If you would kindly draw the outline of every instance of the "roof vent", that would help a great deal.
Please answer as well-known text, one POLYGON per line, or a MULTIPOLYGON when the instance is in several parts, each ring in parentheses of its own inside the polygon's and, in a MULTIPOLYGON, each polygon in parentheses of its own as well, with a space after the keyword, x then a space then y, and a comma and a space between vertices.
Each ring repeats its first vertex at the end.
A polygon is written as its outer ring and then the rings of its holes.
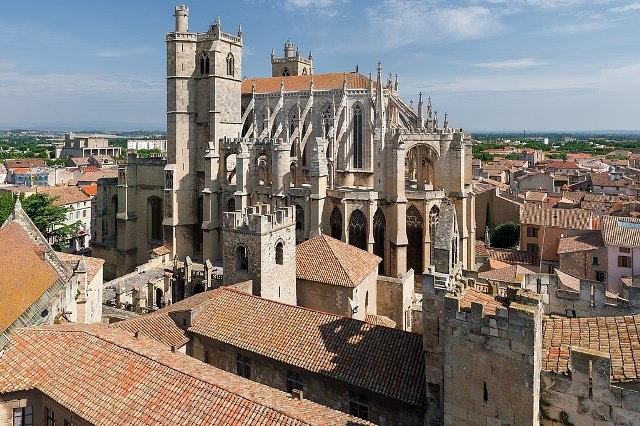
POLYGON ((292 389, 291 394, 294 399, 301 401, 304 399, 303 395, 303 391, 299 389, 292 389))

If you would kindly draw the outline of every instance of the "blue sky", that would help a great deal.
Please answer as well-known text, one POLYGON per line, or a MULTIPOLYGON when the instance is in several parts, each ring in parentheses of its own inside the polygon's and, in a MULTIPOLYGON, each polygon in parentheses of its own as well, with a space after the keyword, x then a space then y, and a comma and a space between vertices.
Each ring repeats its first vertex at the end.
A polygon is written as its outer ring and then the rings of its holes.
MULTIPOLYGON (((627 0, 398 0, 371 1, 353 0, 194 0, 187 3, 190 8, 189 30, 203 32, 219 15, 225 32, 235 32, 241 23, 244 34, 243 76, 255 77, 270 76, 270 49, 281 55, 283 43, 289 38, 305 53, 312 48, 316 73, 351 71, 358 65, 361 73, 375 72, 377 62, 382 60, 383 72, 399 74, 401 96, 408 102, 417 99, 419 91, 430 97, 441 115, 448 111, 450 125, 472 130, 577 130, 640 129, 640 3, 627 0)), ((165 74, 165 33, 174 29, 173 7, 178 3, 163 0, 135 1, 75 1, 55 2, 42 0, 5 3, 0 19, 0 125, 96 126, 164 129, 166 97, 165 74)))

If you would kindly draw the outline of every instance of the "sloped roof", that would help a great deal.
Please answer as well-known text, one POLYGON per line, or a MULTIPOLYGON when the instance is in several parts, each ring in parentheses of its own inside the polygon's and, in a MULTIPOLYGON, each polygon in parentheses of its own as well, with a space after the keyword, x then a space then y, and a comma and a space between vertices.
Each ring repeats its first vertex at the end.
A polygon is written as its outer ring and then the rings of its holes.
POLYGON ((603 240, 606 245, 640 247, 640 218, 626 217, 602 216, 601 231, 603 240))
POLYGON ((122 329, 134 333, 138 331, 145 335, 169 346, 183 347, 189 340, 185 327, 181 324, 177 324, 170 313, 181 311, 189 311, 206 306, 210 301, 214 293, 209 291, 200 293, 151 313, 127 320, 118 322, 109 326, 122 329))
POLYGON ((539 261, 538 255, 536 253, 518 250, 511 249, 507 249, 489 248, 489 254, 491 258, 496 260, 510 264, 514 264, 537 265, 539 261))
POLYGON ((21 159, 13 159, 5 160, 4 163, 7 169, 12 169, 22 167, 26 168, 37 167, 45 167, 46 163, 44 159, 40 158, 23 158, 21 159))
POLYGON ((105 262, 103 259, 93 257, 89 257, 61 252, 56 252, 59 259, 66 263, 70 264, 72 269, 75 270, 77 266, 80 259, 83 259, 87 268, 87 281, 89 282, 93 280, 98 272, 103 266, 105 262))
POLYGON ((365 322, 374 325, 384 326, 392 328, 396 328, 396 322, 386 316, 380 315, 367 314, 365 318, 365 322))
POLYGON ((618 180, 612 180, 612 176, 608 173, 592 173, 590 177, 591 177, 591 181, 593 186, 607 187, 624 187, 629 185, 629 182, 622 179, 618 180))
POLYGON ((594 231, 589 231, 579 235, 570 237, 565 237, 560 239, 557 254, 571 253, 574 252, 595 250, 604 246, 604 242, 600 230, 596 230, 594 231))
POLYGON ((19 330, 0 359, 0 393, 36 389, 90 423, 97 425, 126 425, 228 424, 231 418, 234 424, 268 425, 277 424, 296 425, 319 424, 370 424, 363 420, 306 400, 298 400, 285 393, 210 366, 184 354, 171 352, 169 348, 151 339, 141 337, 136 339, 128 332, 99 325, 92 326, 64 325, 19 330))
MULTIPOLYGON (((281 83, 284 82, 284 92, 305 91, 309 91, 311 80, 313 77, 314 90, 323 90, 342 89, 345 78, 347 83, 347 89, 368 89, 370 82, 369 78, 361 74, 352 72, 345 73, 333 73, 293 76, 259 78, 253 79, 245 78, 242 82, 241 90, 243 94, 251 94, 254 82, 256 93, 270 93, 279 92, 281 88, 281 83)), ((376 85, 376 81, 371 81, 372 88, 376 85)))
POLYGON ((43 295, 61 276, 51 264, 41 256, 44 249, 33 241, 18 222, 9 222, 8 224, 0 228, 0 334, 4 331, 43 295))
POLYGON ((640 380, 640 315, 629 316, 578 318, 544 318, 543 325, 542 358, 542 370, 558 372, 568 372, 570 365, 570 355, 572 346, 594 349, 610 354, 611 358, 611 377, 614 382, 634 382, 640 380))
POLYGON ((535 274, 539 272, 539 269, 533 267, 529 268, 521 265, 512 265, 508 267, 478 273, 478 277, 482 279, 510 283, 517 283, 521 282, 523 275, 530 274, 535 274))
POLYGON ((591 211, 586 211, 578 208, 572 209, 564 209, 543 207, 537 204, 524 204, 520 210, 520 223, 526 225, 534 225, 551 227, 555 228, 576 229, 592 229, 592 223, 593 215, 591 211))
POLYGON ((484 305, 484 313, 491 316, 495 315, 497 307, 503 307, 504 305, 493 296, 489 294, 483 293, 471 287, 467 287, 463 292, 460 299, 460 309, 471 309, 471 303, 474 302, 484 305))
POLYGON ((61 206, 88 201, 90 201, 91 197, 76 186, 45 186, 36 188, 38 193, 44 193, 53 198, 57 198, 51 203, 55 206, 61 206))
POLYGON ((213 291, 214 297, 196 319, 189 332, 287 364, 414 405, 422 405, 425 401, 423 348, 421 336, 412 333, 386 327, 376 326, 358 320, 281 303, 242 293, 232 289, 222 287, 213 291))
POLYGON ((305 280, 347 287, 356 287, 374 270, 382 259, 377 256, 324 234, 320 234, 296 246, 296 278, 305 280))

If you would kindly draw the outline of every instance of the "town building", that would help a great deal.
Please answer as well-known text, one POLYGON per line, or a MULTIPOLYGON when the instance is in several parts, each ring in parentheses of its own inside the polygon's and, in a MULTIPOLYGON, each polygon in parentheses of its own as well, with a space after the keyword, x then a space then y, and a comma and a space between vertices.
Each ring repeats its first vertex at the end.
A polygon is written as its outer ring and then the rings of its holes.
POLYGON ((65 136, 65 140, 62 146, 56 148, 56 158, 87 158, 96 155, 103 155, 115 157, 120 156, 120 147, 109 146, 109 137, 114 137, 110 135, 86 135, 67 133, 65 136))

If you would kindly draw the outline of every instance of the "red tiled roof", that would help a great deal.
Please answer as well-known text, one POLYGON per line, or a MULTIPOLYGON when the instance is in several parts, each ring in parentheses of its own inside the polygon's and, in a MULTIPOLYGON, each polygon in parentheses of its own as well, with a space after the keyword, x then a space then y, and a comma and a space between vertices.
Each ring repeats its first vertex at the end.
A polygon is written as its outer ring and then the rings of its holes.
POLYGON ((481 292, 473 288, 469 287, 464 290, 461 296, 460 301, 460 309, 471 309, 471 302, 481 303, 484 307, 484 314, 492 316, 496 314, 496 308, 505 306, 502 303, 498 302, 494 296, 481 292))
POLYGON ((365 318, 365 322, 369 323, 369 324, 389 327, 391 328, 395 328, 397 324, 387 316, 368 314, 365 318))
POLYGON ((324 234, 320 234, 296 246, 296 278, 305 280, 347 287, 356 287, 374 270, 382 259, 377 256, 324 234))
POLYGON ((31 389, 38 390, 86 421, 98 425, 132 425, 231 424, 271 425, 346 424, 370 424, 362 420, 306 400, 298 400, 285 393, 213 367, 181 353, 173 353, 165 346, 153 340, 142 337, 137 339, 129 332, 97 326, 63 325, 18 330, 0 361, 0 394, 31 389))
POLYGON ((200 293, 168 306, 152 313, 112 324, 110 327, 120 328, 134 333, 138 331, 145 335, 169 346, 181 347, 188 343, 189 338, 186 332, 186 327, 176 323, 170 313, 181 311, 190 311, 195 309, 202 308, 208 304, 213 296, 213 292, 209 291, 200 293))
POLYGON ((475 252, 476 256, 479 256, 488 257, 490 253, 484 241, 479 240, 475 240, 475 252))
MULTIPOLYGON (((246 78, 242 81, 241 94, 251 94, 254 82, 256 93, 270 93, 279 92, 281 87, 281 82, 284 81, 284 92, 306 91, 310 89, 311 78, 313 77, 314 86, 314 90, 322 90, 341 89, 346 78, 348 89, 368 89, 370 82, 369 78, 357 73, 350 72, 346 73, 333 73, 309 75, 278 77, 272 77, 252 79, 246 78)), ((371 85, 375 88, 376 82, 371 80, 371 85)))
POLYGON ((537 204, 524 204, 520 210, 520 224, 527 225, 536 225, 556 228, 575 229, 592 229, 592 223, 593 215, 591 211, 587 211, 580 209, 564 209, 543 207, 537 204))
POLYGON ((43 259, 41 254, 37 254, 38 246, 17 222, 11 222, 5 226, 0 228, 0 333, 4 331, 32 305, 61 277, 48 261, 43 259))
POLYGON ((631 217, 602 216, 601 231, 603 240, 606 245, 640 247, 640 219, 631 217))
POLYGON ((17 159, 5 160, 4 163, 7 169, 12 169, 21 167, 25 168, 38 167, 45 167, 46 163, 44 159, 38 158, 23 158, 21 159, 17 159))
POLYGON ((575 346, 597 350, 610 354, 611 358, 611 377, 614 382, 637 382, 640 378, 640 315, 633 316, 578 318, 545 318, 543 324, 542 361, 542 369, 547 371, 564 372, 569 371, 571 347, 575 346))
POLYGON ((589 176, 591 177, 591 182, 593 186, 606 187, 612 187, 619 188, 624 187, 629 185, 629 182, 622 179, 616 180, 612 180, 612 176, 608 173, 593 173, 589 176))
POLYGON ((493 248, 489 250, 490 258, 503 262, 511 264, 516 264, 537 265, 539 261, 538 257, 535 253, 517 250, 507 249, 495 249, 493 248))
POLYGON ((95 196, 97 193, 97 184, 93 183, 95 184, 92 184, 80 186, 80 189, 86 194, 90 196, 95 196))
POLYGON ((74 271, 77 266, 80 259, 83 259, 87 268, 87 282, 91 282, 96 275, 103 266, 105 262, 103 259, 93 257, 89 257, 61 252, 56 252, 57 257, 64 262, 69 263, 74 271))
POLYGON ((491 281, 496 281, 508 283, 520 283, 524 274, 535 274, 539 272, 538 268, 528 268, 521 265, 512 265, 508 267, 478 273, 478 278, 491 281))
POLYGON ((44 186, 36 188, 38 193, 45 193, 50 197, 56 199, 51 203, 55 206, 61 206, 88 201, 92 198, 76 186, 44 186))
POLYGON ((580 235, 561 238, 559 244, 557 252, 559 254, 594 250, 605 246, 600 230, 595 231, 590 231, 580 235))
POLYGON ((543 166, 546 168, 561 169, 578 169, 579 165, 574 161, 555 161, 547 163, 543 166))
POLYGON ((421 336, 412 333, 386 327, 375 326, 362 321, 289 305, 245 294, 238 291, 222 287, 212 292, 214 296, 211 302, 196 319, 189 332, 287 364, 414 405, 421 405, 425 402, 423 349, 421 336))

